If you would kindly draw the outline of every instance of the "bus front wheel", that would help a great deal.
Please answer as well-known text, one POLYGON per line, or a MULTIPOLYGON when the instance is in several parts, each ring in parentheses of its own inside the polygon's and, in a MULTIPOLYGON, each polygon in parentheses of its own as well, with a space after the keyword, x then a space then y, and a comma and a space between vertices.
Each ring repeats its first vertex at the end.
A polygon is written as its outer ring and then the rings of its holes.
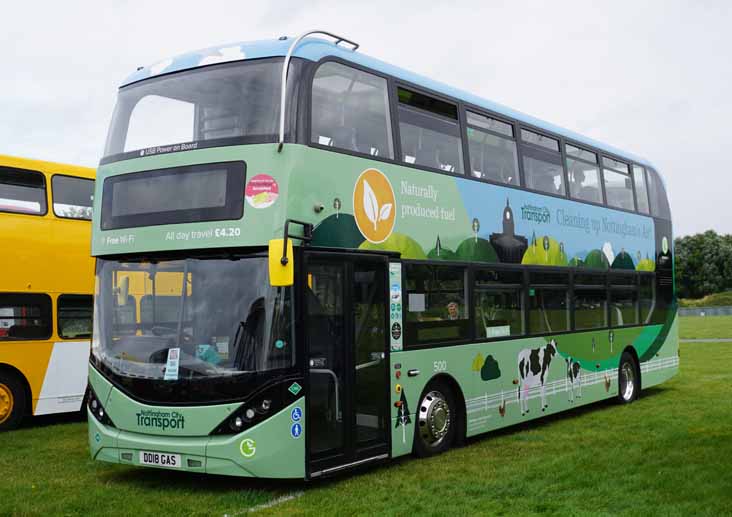
POLYGON ((630 403, 637 399, 640 391, 640 379, 639 370, 633 355, 625 351, 621 357, 618 374, 618 399, 621 403, 626 404, 630 403))
POLYGON ((0 370, 0 432, 17 428, 20 424, 24 415, 26 404, 26 397, 23 385, 17 375, 9 372, 0 370))
POLYGON ((425 389, 421 397, 416 413, 417 424, 414 439, 414 450, 417 456, 426 457, 441 453, 449 449, 455 439, 458 420, 456 398, 449 385, 443 381, 438 379, 430 383, 425 389))

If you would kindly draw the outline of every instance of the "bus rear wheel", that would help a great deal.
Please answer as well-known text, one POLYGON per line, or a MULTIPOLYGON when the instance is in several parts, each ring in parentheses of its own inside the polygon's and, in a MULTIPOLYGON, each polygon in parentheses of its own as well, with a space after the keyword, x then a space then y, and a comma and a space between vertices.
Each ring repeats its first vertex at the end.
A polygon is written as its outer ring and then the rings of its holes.
POLYGON ((17 375, 0 370, 0 432, 17 428, 20 424, 24 415, 26 404, 26 399, 24 387, 17 375))
POLYGON ((456 400, 451 388, 444 382, 439 379, 430 383, 425 389, 420 399, 420 403, 416 412, 417 424, 414 439, 414 450, 417 456, 426 457, 441 453, 450 448, 455 439, 458 421, 456 400))
POLYGON ((640 380, 639 371, 634 356, 627 352, 624 352, 621 357, 618 374, 618 399, 621 403, 626 404, 630 403, 637 399, 640 391, 640 380))

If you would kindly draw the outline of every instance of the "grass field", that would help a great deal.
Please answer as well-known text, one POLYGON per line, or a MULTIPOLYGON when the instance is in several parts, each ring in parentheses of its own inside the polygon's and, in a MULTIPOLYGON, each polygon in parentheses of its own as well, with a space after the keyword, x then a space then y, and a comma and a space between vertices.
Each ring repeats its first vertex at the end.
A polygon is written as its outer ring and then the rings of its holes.
POLYGON ((681 339, 699 339, 722 338, 732 338, 732 316, 708 316, 702 317, 696 316, 680 317, 679 333, 681 339))
POLYGON ((557 515, 607 514, 652 515, 728 514, 732 509, 732 402, 730 395, 732 347, 729 343, 695 343, 682 345, 680 375, 661 386, 644 391, 642 398, 628 407, 606 402, 472 440, 464 447, 427 460, 405 458, 384 466, 322 483, 274 482, 201 476, 96 463, 88 459, 85 423, 57 419, 36 421, 34 426, 0 435, 0 514, 163 514, 240 515, 255 507, 288 495, 293 498, 257 514, 338 515, 552 514, 557 515))

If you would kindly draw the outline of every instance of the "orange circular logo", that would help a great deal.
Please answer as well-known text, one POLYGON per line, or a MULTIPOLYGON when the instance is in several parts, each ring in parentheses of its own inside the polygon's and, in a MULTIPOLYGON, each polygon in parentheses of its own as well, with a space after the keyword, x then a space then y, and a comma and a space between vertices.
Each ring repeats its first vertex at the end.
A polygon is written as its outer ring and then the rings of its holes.
POLYGON ((368 241, 374 243, 380 243, 386 240, 392 233, 395 222, 396 207, 394 191, 387 177, 377 169, 367 169, 361 173, 356 182, 353 195, 354 216, 359 230, 368 241))

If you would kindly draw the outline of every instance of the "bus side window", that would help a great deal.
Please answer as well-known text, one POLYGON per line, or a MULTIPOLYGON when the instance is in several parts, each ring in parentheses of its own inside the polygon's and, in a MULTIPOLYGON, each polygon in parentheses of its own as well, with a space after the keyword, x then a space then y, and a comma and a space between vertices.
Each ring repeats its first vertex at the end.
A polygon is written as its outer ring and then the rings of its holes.
POLYGON ((45 294, 26 294, 4 293, 0 295, 0 340, 39 340, 48 339, 51 335, 51 298, 45 294))
POLYGON ((45 176, 39 172, 0 166, 0 212, 10 212, 37 215, 44 215, 47 210, 45 176))
POLYGON ((536 191, 563 196, 567 193, 564 181, 564 171, 560 151, 559 143, 557 139, 521 128, 522 153, 525 181, 525 186, 536 191))
POLYGON ((457 107, 451 103, 399 87, 398 92, 398 110, 400 137, 402 152, 401 161, 407 163, 463 175, 463 163, 462 144, 457 107))
POLYGON ((632 274, 614 274, 610 276, 610 322, 612 327, 619 327, 629 325, 634 325, 638 323, 638 293, 637 276, 632 274))
POLYGON ((646 184, 644 168, 633 164, 633 177, 635 185, 637 205, 639 212, 647 215, 650 214, 648 195, 646 184))
POLYGON ((567 273, 537 272, 531 271, 530 276, 529 303, 529 334, 538 334, 562 332, 569 330, 569 299, 568 295, 569 277, 567 273))
POLYGON ((53 209, 56 216, 66 218, 91 220, 94 184, 94 180, 82 178, 59 175, 52 176, 53 209))
POLYGON ((358 153, 385 158, 394 158, 390 120, 387 82, 384 78, 371 74, 334 62, 326 62, 319 67, 314 76, 312 90, 312 107, 311 142, 358 153))
POLYGON ((66 339, 89 338, 92 332, 92 323, 93 305, 92 296, 86 295, 60 295, 57 304, 58 332, 60 337, 66 339))
POLYGON ((668 220, 671 220, 670 210, 666 192, 662 182, 655 171, 651 169, 647 169, 648 186, 651 212, 654 216, 668 220))
POLYGON ((517 152, 514 137, 513 126, 505 122, 469 111, 467 111, 467 122, 469 126, 467 130, 471 168, 471 173, 473 177, 514 185, 519 185, 518 162, 517 152))
POLYGON ((409 347, 432 343, 440 343, 466 339, 470 332, 470 310, 468 303, 467 271, 465 267, 421 264, 406 264, 406 276, 407 308, 405 330, 405 345, 409 347))

